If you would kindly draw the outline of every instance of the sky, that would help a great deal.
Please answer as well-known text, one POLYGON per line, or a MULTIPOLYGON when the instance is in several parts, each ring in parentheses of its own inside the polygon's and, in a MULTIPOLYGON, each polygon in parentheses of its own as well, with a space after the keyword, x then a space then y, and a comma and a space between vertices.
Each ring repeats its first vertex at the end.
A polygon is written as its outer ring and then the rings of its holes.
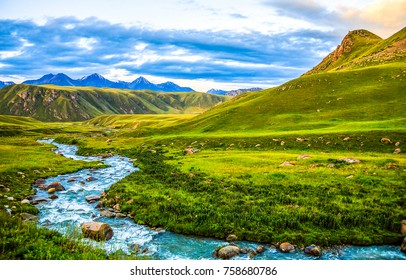
POLYGON ((133 0, 60 0, 0 0, 0 80, 19 82, 29 79, 37 79, 48 73, 64 73, 75 79, 97 72, 110 80, 132 81, 141 75, 155 83, 172 81, 182 86, 189 86, 198 91, 206 91, 212 88, 228 90, 253 87, 269 88, 299 76, 317 64, 339 44, 349 30, 366 29, 385 39, 406 26, 406 0, 346 0, 342 1, 316 0, 204 0, 157 0, 153 1, 133 0))

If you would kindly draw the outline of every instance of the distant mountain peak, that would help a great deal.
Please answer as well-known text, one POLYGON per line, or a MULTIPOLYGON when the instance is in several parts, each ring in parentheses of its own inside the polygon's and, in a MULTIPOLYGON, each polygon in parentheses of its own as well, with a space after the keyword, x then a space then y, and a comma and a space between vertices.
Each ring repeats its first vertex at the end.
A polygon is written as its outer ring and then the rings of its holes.
POLYGON ((370 49, 380 42, 384 41, 382 38, 367 30, 363 29, 359 29, 357 30, 349 31, 342 40, 335 50, 326 57, 317 65, 312 69, 304 74, 305 75, 327 71, 335 69, 340 69, 350 64, 355 60, 361 57, 370 49))
POLYGON ((212 94, 218 94, 223 95, 227 93, 229 91, 218 89, 213 88, 209 90, 208 89, 207 93, 212 94))
POLYGON ((10 81, 3 81, 5 82, 1 81, 0 82, 0 88, 2 88, 6 86, 12 85, 16 84, 14 82, 10 81))
POLYGON ((115 82, 109 80, 97 73, 94 73, 76 80, 74 80, 62 73, 54 74, 50 73, 43 76, 37 80, 28 80, 23 82, 23 84, 39 85, 46 84, 52 84, 62 86, 89 86, 103 88, 117 88, 122 89, 145 90, 149 90, 163 92, 194 92, 194 90, 188 87, 181 87, 174 83, 169 81, 165 83, 159 85, 152 83, 142 76, 139 77, 132 82, 125 82, 121 81, 115 82))
POLYGON ((93 73, 93 74, 86 76, 83 77, 79 80, 94 79, 106 80, 106 78, 105 78, 101 75, 97 73, 93 73))

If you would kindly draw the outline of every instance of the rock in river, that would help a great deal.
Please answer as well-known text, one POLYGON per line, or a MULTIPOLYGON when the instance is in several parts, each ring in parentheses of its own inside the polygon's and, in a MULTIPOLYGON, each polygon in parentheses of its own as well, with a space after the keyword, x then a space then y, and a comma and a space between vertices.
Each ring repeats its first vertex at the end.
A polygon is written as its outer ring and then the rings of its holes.
POLYGON ((86 196, 85 198, 88 203, 92 203, 96 201, 100 200, 100 196, 94 195, 89 195, 91 196, 86 196))
POLYGON ((35 182, 35 186, 38 186, 46 184, 45 183, 45 179, 39 178, 41 179, 37 179, 35 182))
POLYGON ((40 197, 36 197, 32 199, 31 199, 30 203, 33 205, 40 204, 38 203, 47 202, 51 200, 46 198, 40 197))
POLYGON ((95 177, 91 176, 85 179, 87 180, 85 181, 89 182, 97 180, 99 180, 95 177))
POLYGON ((88 222, 82 224, 81 228, 84 235, 84 236, 98 241, 103 240, 108 240, 112 238, 114 234, 114 233, 112 229, 109 225, 105 223, 95 222, 88 222))
POLYGON ((320 256, 322 255, 322 252, 320 247, 313 244, 312 245, 305 248, 304 252, 307 254, 319 257, 320 256))
POLYGON ((401 247, 401 251, 405 253, 406 253, 406 237, 405 237, 402 243, 401 247))
POLYGON ((105 217, 110 218, 115 217, 116 215, 115 213, 107 210, 104 210, 100 212, 101 215, 105 217))
POLYGON ((54 183, 50 183, 46 188, 46 190, 48 190, 52 188, 54 188, 56 192, 57 191, 64 191, 65 189, 61 183, 59 182, 52 182, 54 183))
POLYGON ((291 244, 287 242, 285 242, 281 244, 280 243, 279 250, 282 252, 286 253, 293 252, 295 249, 295 247, 291 244))
POLYGON ((238 247, 236 246, 227 246, 223 247, 219 250, 218 250, 217 254, 219 258, 224 259, 229 259, 240 254, 240 251, 238 247))

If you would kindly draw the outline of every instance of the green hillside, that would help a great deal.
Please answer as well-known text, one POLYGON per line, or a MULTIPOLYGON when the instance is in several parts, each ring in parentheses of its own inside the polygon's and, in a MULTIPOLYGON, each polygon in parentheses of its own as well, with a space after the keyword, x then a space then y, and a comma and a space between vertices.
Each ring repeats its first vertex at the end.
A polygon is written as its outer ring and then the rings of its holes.
POLYGON ((290 131, 307 130, 339 131, 354 130, 387 129, 395 127, 400 130, 405 130, 406 108, 405 88, 406 82, 406 65, 402 63, 396 63, 388 65, 376 66, 357 70, 321 73, 302 77, 291 81, 278 87, 255 93, 245 94, 212 109, 175 128, 176 132, 184 131, 204 133, 243 134, 247 133, 257 134, 285 133, 290 131))
POLYGON ((366 30, 360 30, 350 31, 344 38, 339 46, 320 63, 303 75, 306 75, 334 70, 349 69, 353 69, 393 62, 406 62, 405 53, 406 55, 406 27, 401 30, 390 37, 384 40, 372 33, 366 30))
POLYGON ((158 93, 150 91, 131 91, 127 90, 71 87, 47 86, 15 85, 0 89, 0 114, 24 116, 29 116, 39 120, 48 121, 80 121, 107 114, 151 114, 200 113, 228 99, 228 97, 193 92, 187 93, 158 93))

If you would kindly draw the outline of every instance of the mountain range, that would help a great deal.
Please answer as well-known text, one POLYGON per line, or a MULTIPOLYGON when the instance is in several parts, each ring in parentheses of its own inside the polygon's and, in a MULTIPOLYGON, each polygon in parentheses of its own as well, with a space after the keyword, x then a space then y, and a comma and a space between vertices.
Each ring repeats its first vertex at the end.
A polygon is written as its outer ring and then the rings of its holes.
POLYGON ((15 83, 10 81, 6 82, 0 81, 0 88, 2 88, 6 86, 15 84, 15 83))
POLYGON ((207 93, 212 94, 224 95, 229 96, 235 96, 243 93, 250 92, 254 92, 262 90, 261 88, 250 88, 248 89, 242 89, 232 90, 228 91, 219 89, 211 89, 207 91, 207 93))
POLYGON ((194 92, 193 88, 187 87, 182 87, 172 82, 168 82, 157 84, 152 83, 142 76, 131 82, 126 82, 122 81, 114 82, 107 79, 101 75, 96 73, 75 80, 66 75, 62 73, 55 74, 48 74, 36 80, 28 80, 23 82, 22 84, 37 85, 42 85, 49 84, 61 86, 82 86, 80 87, 88 86, 100 88, 132 89, 133 90, 150 90, 158 92, 194 92))
POLYGON ((191 113, 201 113, 210 108, 231 98, 230 97, 196 92, 183 92, 161 93, 148 90, 129 90, 105 88, 67 86, 16 84, 0 89, 0 114, 8 115, 29 116, 41 121, 81 121, 90 119, 97 116, 111 114, 168 114, 191 113))
POLYGON ((104 114, 164 113, 206 112, 176 127, 181 131, 219 132, 223 131, 229 133, 237 131, 280 129, 288 130, 301 125, 305 129, 329 127, 340 121, 348 122, 402 120, 406 118, 405 86, 406 82, 406 27, 398 32, 385 40, 366 30, 357 30, 349 32, 338 47, 317 65, 300 77, 274 88, 245 94, 226 102, 231 97, 213 94, 190 92, 165 94, 149 91, 133 91, 110 88, 125 85, 129 88, 137 89, 146 88, 170 88, 171 92, 177 86, 169 82, 155 85, 141 77, 130 83, 120 82, 114 83, 96 74, 91 75, 75 81, 63 74, 47 75, 36 81, 28 81, 24 83, 60 83, 65 87, 55 86, 11 85, 0 90, 0 114, 26 116, 31 116, 39 120, 52 121, 73 121, 84 120, 104 114), (95 88, 95 85, 111 87, 101 89, 95 88))

